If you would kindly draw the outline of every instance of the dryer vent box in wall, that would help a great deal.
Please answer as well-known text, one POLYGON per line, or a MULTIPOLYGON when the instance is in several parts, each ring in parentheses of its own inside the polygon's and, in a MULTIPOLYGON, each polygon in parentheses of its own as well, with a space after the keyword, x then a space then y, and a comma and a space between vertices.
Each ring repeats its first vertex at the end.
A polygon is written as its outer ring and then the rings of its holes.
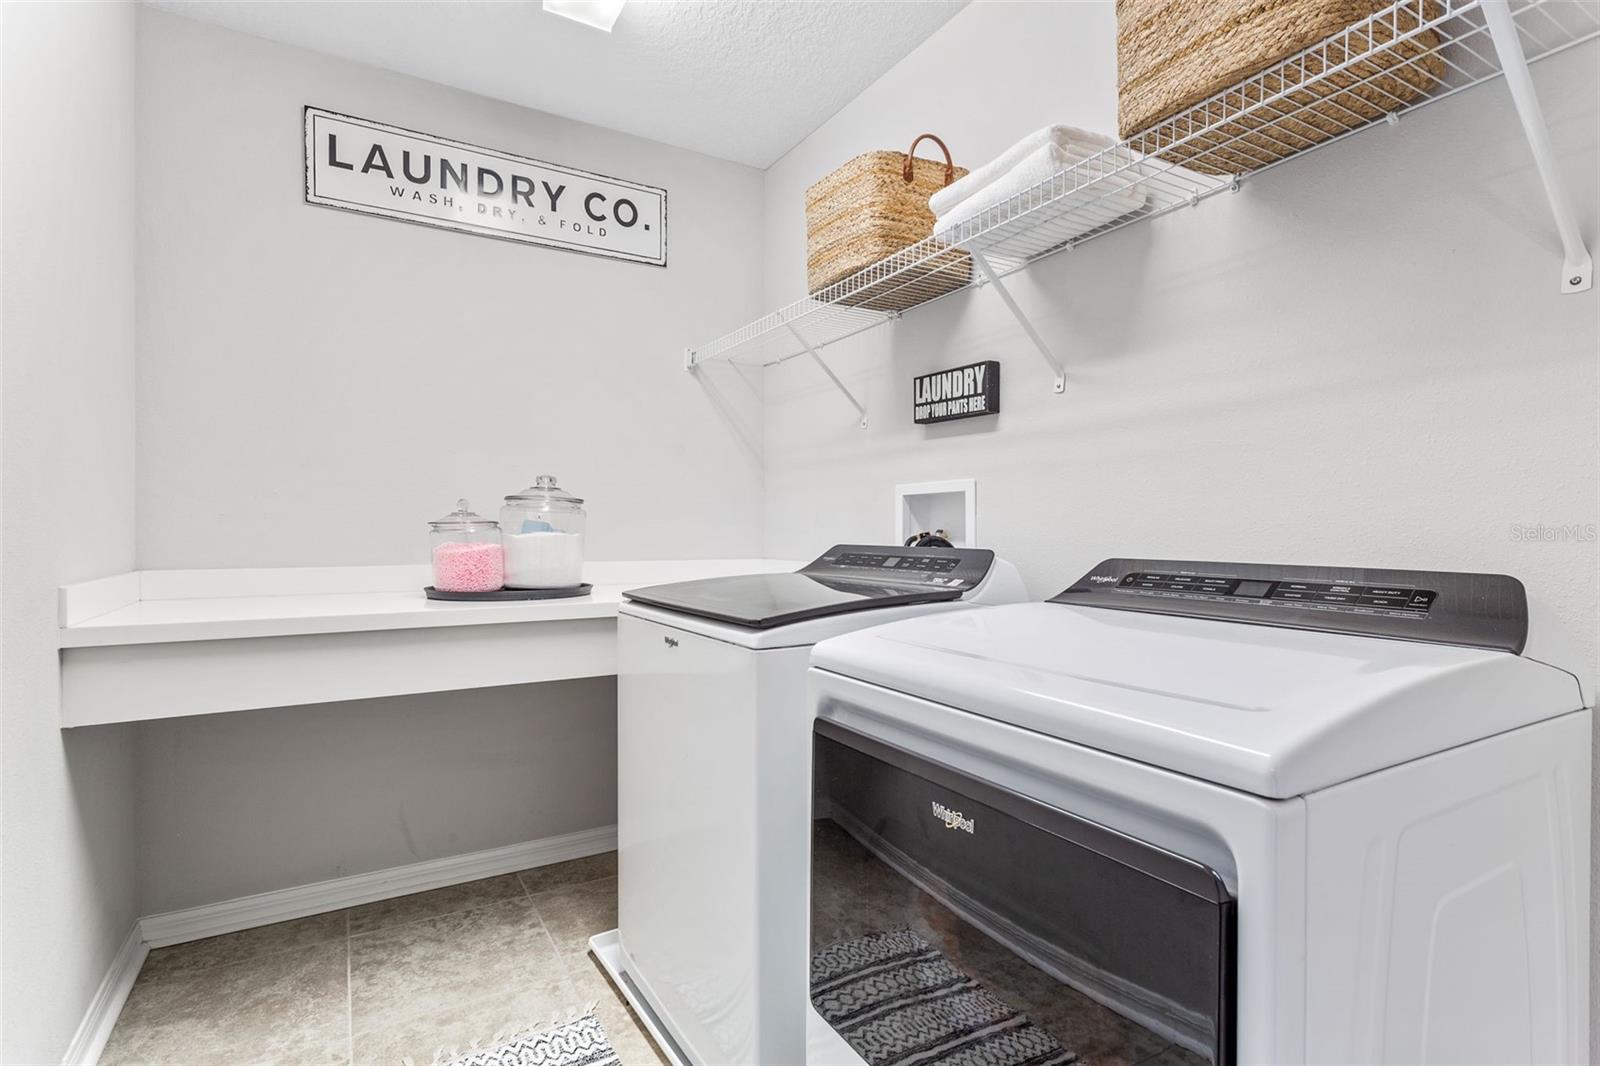
POLYGON ((976 535, 976 496, 975 479, 969 478, 897 485, 895 489, 895 524, 897 543, 903 543, 914 534, 925 531, 944 530, 955 547, 978 547, 976 535))

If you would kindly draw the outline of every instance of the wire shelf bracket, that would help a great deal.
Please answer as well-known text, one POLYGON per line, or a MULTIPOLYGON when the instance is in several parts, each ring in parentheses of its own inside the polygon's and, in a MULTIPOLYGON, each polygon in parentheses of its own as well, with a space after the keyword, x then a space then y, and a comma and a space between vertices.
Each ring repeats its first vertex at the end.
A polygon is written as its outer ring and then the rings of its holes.
POLYGON ((1126 140, 1089 155, 1002 201, 984 206, 963 220, 937 224, 934 234, 849 276, 685 353, 687 370, 715 360, 766 367, 809 354, 866 422, 865 408, 821 358, 820 351, 959 292, 991 285, 1054 374, 1055 392, 1065 392, 1064 366, 1000 280, 1045 258, 1238 188, 1241 182, 1378 125, 1396 126, 1409 112, 1503 76, 1532 154, 1562 245, 1561 293, 1582 293, 1593 285, 1593 265, 1559 169, 1529 70, 1531 63, 1600 38, 1600 0, 1393 0, 1378 12, 1126 140))
POLYGON ((818 352, 791 323, 787 323, 788 330, 837 389, 856 410, 859 416, 859 427, 865 430, 868 426, 868 420, 865 406, 855 396, 826 363, 818 352))
POLYGON ((1056 357, 1011 295, 998 274, 981 252, 971 251, 971 257, 983 276, 985 283, 992 285, 1027 336, 1031 340, 1054 374, 1054 392, 1059 394, 1065 392, 1065 374, 1062 362, 1056 357))
POLYGON ((1482 0, 1482 9, 1499 63, 1543 184, 1563 249, 1563 259, 1560 292, 1577 293, 1590 289, 1593 281, 1593 261, 1580 233, 1575 210, 1557 166, 1542 109, 1532 83, 1527 59, 1507 0, 1482 0))

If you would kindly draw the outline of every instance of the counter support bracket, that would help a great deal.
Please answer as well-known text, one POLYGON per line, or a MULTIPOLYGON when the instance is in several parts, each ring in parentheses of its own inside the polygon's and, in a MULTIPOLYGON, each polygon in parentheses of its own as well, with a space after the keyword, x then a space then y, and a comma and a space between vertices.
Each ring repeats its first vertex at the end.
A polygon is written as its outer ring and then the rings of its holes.
POLYGON ((992 285, 1028 337, 1036 347, 1054 374, 1054 392, 1060 394, 1065 392, 1065 375, 1063 365, 1053 353, 1016 302, 982 253, 969 249, 969 254, 988 284, 992 285))
POLYGON ((824 361, 818 352, 791 323, 785 323, 786 327, 795 339, 810 356, 832 383, 857 411, 860 418, 860 427, 866 429, 868 424, 866 409, 862 403, 857 399, 824 361))
POLYGON ((1563 262, 1560 289, 1561 293, 1575 293, 1590 290, 1593 280, 1592 259, 1579 231, 1576 214, 1557 166, 1541 107, 1530 76, 1527 60, 1507 0, 1483 0, 1481 6, 1505 81, 1512 98, 1545 189, 1563 249, 1563 262))

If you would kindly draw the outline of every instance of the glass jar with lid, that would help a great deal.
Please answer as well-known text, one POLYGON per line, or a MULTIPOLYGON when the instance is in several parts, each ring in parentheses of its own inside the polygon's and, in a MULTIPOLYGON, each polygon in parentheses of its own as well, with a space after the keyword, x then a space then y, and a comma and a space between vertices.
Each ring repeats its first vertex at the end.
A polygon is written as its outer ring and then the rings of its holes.
POLYGON ((540 475, 532 486, 506 497, 500 515, 505 561, 505 583, 510 588, 569 588, 582 584, 586 516, 580 499, 562 491, 553 475, 540 475))
POLYGON ((466 499, 459 499, 456 510, 429 523, 434 587, 442 592, 487 592, 502 589, 504 581, 504 558, 499 523, 471 512, 466 499))

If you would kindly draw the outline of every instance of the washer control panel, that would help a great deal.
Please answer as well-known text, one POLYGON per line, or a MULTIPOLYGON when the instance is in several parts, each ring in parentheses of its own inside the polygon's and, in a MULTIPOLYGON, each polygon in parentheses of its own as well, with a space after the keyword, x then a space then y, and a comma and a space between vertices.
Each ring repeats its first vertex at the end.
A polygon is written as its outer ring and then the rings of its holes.
POLYGON ((897 586, 912 585, 921 587, 969 589, 979 584, 988 573, 994 558, 993 552, 987 549, 949 548, 920 548, 856 545, 837 545, 799 572, 814 578, 858 582, 879 582, 897 586))
POLYGON ((1520 653, 1527 639, 1526 591, 1514 577, 1492 574, 1166 560, 1107 559, 1050 602, 1266 625, 1482 647, 1520 653))
POLYGON ((842 567, 864 569, 874 573, 913 573, 946 574, 955 571, 960 564, 960 560, 954 557, 918 557, 896 554, 855 553, 842 554, 833 565, 842 567))

